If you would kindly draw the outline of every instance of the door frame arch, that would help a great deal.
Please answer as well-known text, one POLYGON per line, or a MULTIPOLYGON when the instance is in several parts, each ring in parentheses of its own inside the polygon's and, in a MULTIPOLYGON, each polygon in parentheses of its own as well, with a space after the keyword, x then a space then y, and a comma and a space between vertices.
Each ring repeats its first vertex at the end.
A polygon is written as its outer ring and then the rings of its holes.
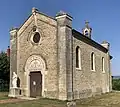
POLYGON ((37 72, 35 71, 41 71, 42 77, 42 95, 44 98, 45 95, 44 94, 45 84, 44 86, 45 80, 45 75, 47 74, 45 61, 43 59, 40 55, 31 55, 27 60, 25 65, 25 69, 26 81, 26 87, 27 93, 26 91, 26 96, 30 97, 30 75, 29 77, 30 73, 31 72, 35 72, 33 71, 37 72))

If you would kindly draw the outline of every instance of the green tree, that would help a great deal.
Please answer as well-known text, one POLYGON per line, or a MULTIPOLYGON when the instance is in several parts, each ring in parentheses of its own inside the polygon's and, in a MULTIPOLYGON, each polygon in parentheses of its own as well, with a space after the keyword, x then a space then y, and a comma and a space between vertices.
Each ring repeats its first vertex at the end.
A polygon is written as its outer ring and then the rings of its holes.
POLYGON ((120 92, 120 79, 113 79, 112 82, 112 89, 115 90, 119 90, 120 92))
POLYGON ((10 59, 5 52, 1 52, 0 55, 0 79, 4 80, 5 81, 9 82, 9 78, 10 68, 10 59))

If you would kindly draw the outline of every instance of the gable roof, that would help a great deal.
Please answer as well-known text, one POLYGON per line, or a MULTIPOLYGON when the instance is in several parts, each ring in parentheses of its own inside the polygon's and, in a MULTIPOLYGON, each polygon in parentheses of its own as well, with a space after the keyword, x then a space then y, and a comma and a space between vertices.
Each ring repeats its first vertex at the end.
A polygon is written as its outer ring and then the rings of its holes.
MULTIPOLYGON (((106 54, 108 51, 108 49, 107 49, 100 44, 91 39, 86 36, 85 36, 81 33, 77 31, 74 29, 73 28, 72 33, 73 37, 78 38, 76 39, 81 40, 86 43, 100 50, 101 51, 105 52, 106 54)), ((33 14, 31 13, 21 26, 19 27, 19 31, 22 27, 22 25, 23 27, 25 23, 31 18, 33 14)), ((38 12, 36 13, 41 14, 51 19, 56 20, 54 17, 51 17, 45 14, 38 11, 38 12)))
POLYGON ((77 38, 77 39, 82 41, 98 49, 103 52, 107 53, 108 51, 108 49, 107 49, 100 44, 91 39, 79 32, 74 29, 73 28, 72 33, 73 37, 77 38))
MULTIPOLYGON (((20 26, 19 28, 18 26, 18 31, 20 35, 22 31, 23 33, 22 28, 26 27, 27 23, 29 24, 33 22, 34 21, 33 14, 32 12, 20 26), (31 19, 32 19, 32 20, 31 21, 31 19)), ((57 20, 53 17, 47 15, 41 12, 37 11, 36 10, 36 14, 45 16, 46 17, 55 21, 57 20)))
POLYGON ((30 14, 27 18, 20 26, 20 27, 17 28, 20 29, 30 18, 31 16, 32 18, 32 14, 30 14))
MULTIPOLYGON (((56 20, 55 18, 47 15, 41 12, 37 11, 36 13, 43 15, 51 19, 56 20)), ((30 17, 32 17, 33 14, 31 13, 25 21, 23 22, 19 28, 19 29, 28 21, 30 17)))

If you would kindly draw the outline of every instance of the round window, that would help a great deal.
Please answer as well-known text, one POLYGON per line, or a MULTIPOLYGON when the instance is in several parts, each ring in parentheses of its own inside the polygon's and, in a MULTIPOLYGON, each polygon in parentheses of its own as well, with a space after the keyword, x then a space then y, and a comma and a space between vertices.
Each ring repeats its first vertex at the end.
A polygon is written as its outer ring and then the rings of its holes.
POLYGON ((40 35, 37 31, 33 37, 33 41, 36 43, 39 43, 40 39, 40 35))

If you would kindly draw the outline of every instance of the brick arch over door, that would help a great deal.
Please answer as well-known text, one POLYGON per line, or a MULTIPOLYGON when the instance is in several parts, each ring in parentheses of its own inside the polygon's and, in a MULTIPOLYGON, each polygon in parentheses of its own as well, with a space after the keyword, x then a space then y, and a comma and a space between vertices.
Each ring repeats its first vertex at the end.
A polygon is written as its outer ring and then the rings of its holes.
POLYGON ((26 82, 27 80, 26 86, 28 87, 26 87, 28 91, 26 94, 28 96, 30 96, 30 76, 29 78, 30 72, 39 71, 41 72, 42 76, 42 96, 44 96, 44 82, 45 84, 44 80, 45 82, 45 77, 44 77, 47 72, 46 70, 46 66, 45 62, 41 56, 39 55, 31 55, 27 60, 25 66, 25 70, 26 74, 25 72, 26 76, 26 82))

